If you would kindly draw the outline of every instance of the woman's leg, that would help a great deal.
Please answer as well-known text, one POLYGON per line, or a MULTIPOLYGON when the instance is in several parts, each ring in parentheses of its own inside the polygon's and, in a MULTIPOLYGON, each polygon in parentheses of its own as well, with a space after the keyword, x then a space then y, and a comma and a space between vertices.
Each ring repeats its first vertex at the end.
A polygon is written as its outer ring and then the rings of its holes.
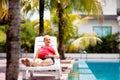
POLYGON ((34 66, 49 66, 53 64, 53 62, 51 58, 48 58, 44 60, 40 59, 36 59, 32 64, 34 66))
POLYGON ((25 58, 27 59, 21 59, 22 64, 24 64, 26 66, 49 66, 53 64, 53 62, 51 58, 48 58, 44 60, 40 59, 35 59, 35 61, 32 61, 31 59, 25 58))
POLYGON ((34 59, 36 60, 32 62, 32 66, 41 66, 41 64, 42 60, 40 59, 34 59))
POLYGON ((48 59, 42 60, 41 65, 44 66, 49 66, 53 64, 53 62, 51 58, 46 58, 48 59))

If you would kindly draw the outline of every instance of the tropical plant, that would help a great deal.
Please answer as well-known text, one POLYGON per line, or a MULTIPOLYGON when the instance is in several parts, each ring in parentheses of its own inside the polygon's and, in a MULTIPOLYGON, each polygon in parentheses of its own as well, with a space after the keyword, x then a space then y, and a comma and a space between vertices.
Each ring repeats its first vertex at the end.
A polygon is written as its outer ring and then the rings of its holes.
POLYGON ((119 32, 117 33, 111 34, 105 37, 101 37, 101 40, 104 41, 100 44, 98 44, 94 46, 90 46, 87 48, 86 49, 87 52, 92 53, 120 53, 119 45, 120 45, 119 37, 120 33, 119 32))
MULTIPOLYGON (((49 20, 44 20, 44 34, 50 35, 54 35, 54 28, 52 28, 51 23, 49 20)), ((39 20, 34 20, 33 22, 32 20, 32 25, 33 25, 35 32, 36 30, 37 35, 39 35, 39 20)), ((40 31, 40 33, 41 33, 41 32, 40 31)))
POLYGON ((5 46, 6 42, 6 32, 8 31, 6 31, 8 27, 6 26, 0 26, 0 52, 5 52, 6 50, 6 44, 5 46))
POLYGON ((21 48, 27 50, 31 52, 33 52, 33 48, 32 50, 31 47, 34 46, 34 41, 37 34, 36 35, 33 25, 32 27, 32 22, 28 19, 25 21, 27 22, 21 25, 22 26, 21 29, 21 48))
POLYGON ((39 9, 39 0, 22 0, 20 1, 21 7, 21 14, 22 18, 25 18, 27 16, 31 17, 34 13, 35 12, 39 9))
POLYGON ((6 25, 4 26, 0 26, 0 42, 6 42, 6 34, 8 26, 6 25))
POLYGON ((0 25, 6 24, 8 21, 8 0, 0 0, 0 25))
POLYGON ((67 52, 70 52, 75 53, 80 52, 84 50, 88 47, 90 46, 94 46, 98 43, 101 44, 102 42, 102 41, 96 34, 92 32, 93 33, 86 34, 82 34, 84 35, 78 36, 80 37, 76 39, 71 42, 71 44, 70 44, 67 52))

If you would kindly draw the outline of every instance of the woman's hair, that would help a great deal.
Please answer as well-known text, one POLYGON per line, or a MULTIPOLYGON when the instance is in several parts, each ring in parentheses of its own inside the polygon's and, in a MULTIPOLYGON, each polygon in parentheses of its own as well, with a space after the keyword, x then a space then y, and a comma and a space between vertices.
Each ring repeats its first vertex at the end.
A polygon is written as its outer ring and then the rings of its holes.
POLYGON ((50 38, 50 36, 49 35, 45 35, 44 38, 45 39, 46 38, 50 38))

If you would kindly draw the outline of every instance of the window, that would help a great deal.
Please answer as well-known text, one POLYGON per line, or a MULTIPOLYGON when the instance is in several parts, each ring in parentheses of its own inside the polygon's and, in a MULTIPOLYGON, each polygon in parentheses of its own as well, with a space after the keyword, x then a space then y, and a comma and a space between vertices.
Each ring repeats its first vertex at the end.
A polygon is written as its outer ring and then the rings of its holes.
POLYGON ((117 15, 120 16, 120 8, 117 8, 117 15))
POLYGON ((97 33, 97 35, 101 37, 105 37, 110 34, 112 33, 112 27, 110 26, 93 26, 93 31, 97 33))

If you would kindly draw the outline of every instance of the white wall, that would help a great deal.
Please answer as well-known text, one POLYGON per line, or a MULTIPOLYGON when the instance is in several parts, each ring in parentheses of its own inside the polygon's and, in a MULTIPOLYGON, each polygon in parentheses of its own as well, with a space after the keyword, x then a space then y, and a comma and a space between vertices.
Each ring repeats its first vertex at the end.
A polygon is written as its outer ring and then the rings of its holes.
POLYGON ((120 8, 120 0, 117 0, 117 8, 120 8))
POLYGON ((112 33, 120 32, 120 26, 118 26, 118 22, 114 20, 104 20, 103 24, 101 25, 98 20, 93 20, 89 21, 79 26, 78 30, 79 34, 86 33, 91 33, 93 30, 93 26, 112 26, 112 33))
POLYGON ((117 0, 100 0, 105 4, 102 5, 103 9, 103 14, 106 15, 116 15, 117 9, 117 0))

